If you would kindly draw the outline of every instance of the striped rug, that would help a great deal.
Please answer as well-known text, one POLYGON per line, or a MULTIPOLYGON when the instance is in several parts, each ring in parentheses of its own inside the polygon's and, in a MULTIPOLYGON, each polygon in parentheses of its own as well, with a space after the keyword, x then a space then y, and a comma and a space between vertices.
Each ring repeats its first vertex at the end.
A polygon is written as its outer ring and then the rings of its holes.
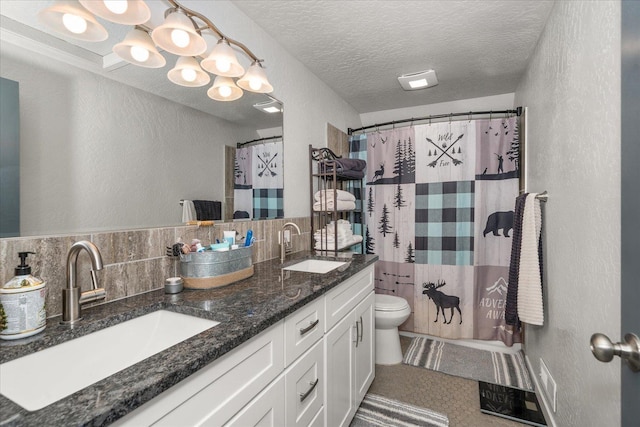
POLYGON ((527 390, 533 390, 533 385, 524 361, 524 355, 522 351, 512 354, 507 354, 499 352, 493 352, 444 342, 423 337, 415 337, 412 341, 404 356, 403 363, 445 373, 456 376, 527 390))
POLYGON ((366 394, 349 427, 371 427, 375 426, 394 427, 411 427, 415 426, 424 427, 447 427, 449 423, 447 416, 430 410, 410 405, 373 394, 366 394))

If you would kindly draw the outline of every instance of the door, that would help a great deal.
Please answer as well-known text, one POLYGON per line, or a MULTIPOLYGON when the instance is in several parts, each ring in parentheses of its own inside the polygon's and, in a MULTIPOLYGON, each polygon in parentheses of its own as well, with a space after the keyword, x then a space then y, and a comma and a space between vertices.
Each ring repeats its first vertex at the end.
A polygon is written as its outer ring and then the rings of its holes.
POLYGON ((371 384, 375 375, 375 295, 372 291, 355 309, 356 322, 358 323, 356 330, 358 334, 355 352, 355 375, 356 397, 355 407, 358 407, 371 384))
POLYGON ((349 424, 356 410, 355 403, 355 394, 353 363, 356 337, 354 311, 350 311, 325 337, 326 353, 326 388, 326 426, 337 427, 349 424))
MULTIPOLYGON (((621 173, 622 179, 621 198, 622 202, 621 217, 622 240, 621 245, 621 337, 610 337, 616 342, 628 332, 640 336, 640 272, 640 228, 637 221, 640 216, 640 169, 637 164, 640 159, 640 125, 638 119, 640 115, 640 51, 637 47, 640 42, 640 1, 622 1, 622 35, 621 63, 622 85, 621 144, 622 160, 621 173), (636 45, 635 49, 629 48, 636 45)), ((640 372, 632 373, 628 366, 623 365, 621 371, 622 395, 621 403, 622 415, 622 427, 636 425, 640 417, 640 372)))

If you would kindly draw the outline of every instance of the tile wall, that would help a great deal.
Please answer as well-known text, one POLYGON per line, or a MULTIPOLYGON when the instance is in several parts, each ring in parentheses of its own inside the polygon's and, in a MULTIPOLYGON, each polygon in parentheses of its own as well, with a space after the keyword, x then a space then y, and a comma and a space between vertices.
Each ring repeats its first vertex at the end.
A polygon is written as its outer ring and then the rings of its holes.
MULTIPOLYGON (((179 275, 179 266, 177 262, 166 256, 166 248, 180 239, 186 243, 196 238, 207 244, 218 238, 222 240, 223 230, 236 230, 242 237, 252 228, 255 238, 252 262, 257 263, 279 257, 278 232, 285 222, 293 222, 300 226, 302 236, 293 236, 293 252, 310 249, 310 219, 306 217, 271 220, 221 223, 212 227, 182 226, 56 236, 13 238, 0 239, 0 284, 4 284, 14 276, 14 268, 20 263, 17 252, 30 251, 37 253, 27 258, 33 274, 46 280, 48 293, 46 299, 47 317, 61 315, 61 290, 66 284, 66 253, 74 242, 81 240, 91 240, 101 251, 104 267, 98 274, 99 287, 105 287, 107 298, 95 305, 164 287, 164 278, 179 275)), ((82 290, 90 290, 90 263, 88 255, 82 250, 78 260, 77 278, 82 290)))

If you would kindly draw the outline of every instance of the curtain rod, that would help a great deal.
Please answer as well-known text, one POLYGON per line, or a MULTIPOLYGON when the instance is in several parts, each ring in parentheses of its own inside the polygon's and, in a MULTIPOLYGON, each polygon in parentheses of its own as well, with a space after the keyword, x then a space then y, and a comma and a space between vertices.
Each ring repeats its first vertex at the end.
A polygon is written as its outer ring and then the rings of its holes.
POLYGON ((268 141, 266 140, 277 139, 282 139, 282 135, 278 135, 276 136, 275 136, 260 138, 245 142, 241 143, 237 143, 237 148, 240 148, 245 145, 257 142, 268 141))
POLYGON ((348 134, 351 135, 355 132, 382 126, 393 125, 402 123, 436 119, 457 117, 462 116, 482 115, 501 114, 515 114, 519 117, 522 113, 522 107, 517 107, 516 109, 512 110, 484 111, 474 112, 472 111, 466 112, 432 115, 423 117, 398 120, 376 124, 354 129, 348 127, 348 134))

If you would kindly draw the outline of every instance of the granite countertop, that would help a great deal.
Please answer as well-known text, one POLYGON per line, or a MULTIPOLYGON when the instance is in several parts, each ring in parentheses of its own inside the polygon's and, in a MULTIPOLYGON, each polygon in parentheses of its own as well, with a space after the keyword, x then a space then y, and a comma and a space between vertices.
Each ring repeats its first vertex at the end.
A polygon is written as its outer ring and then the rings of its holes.
MULTIPOLYGON (((48 319, 45 331, 35 336, 14 341, 0 341, 0 364, 8 361, 160 309, 168 310, 218 321, 220 324, 44 408, 33 412, 27 411, 0 394, 0 426, 107 425, 156 396, 316 298, 376 261, 378 256, 353 254, 352 258, 315 257, 309 251, 290 256, 284 264, 289 265, 309 258, 349 261, 349 265, 325 274, 316 274, 282 270, 278 258, 253 265, 256 271, 252 277, 221 288, 208 290, 186 290, 178 294, 170 295, 158 290, 82 310, 84 318, 75 326, 60 325, 60 316, 48 319)), ((74 361, 69 359, 69 371, 73 370, 74 361)), ((103 285, 109 292, 109 283, 103 285)))

